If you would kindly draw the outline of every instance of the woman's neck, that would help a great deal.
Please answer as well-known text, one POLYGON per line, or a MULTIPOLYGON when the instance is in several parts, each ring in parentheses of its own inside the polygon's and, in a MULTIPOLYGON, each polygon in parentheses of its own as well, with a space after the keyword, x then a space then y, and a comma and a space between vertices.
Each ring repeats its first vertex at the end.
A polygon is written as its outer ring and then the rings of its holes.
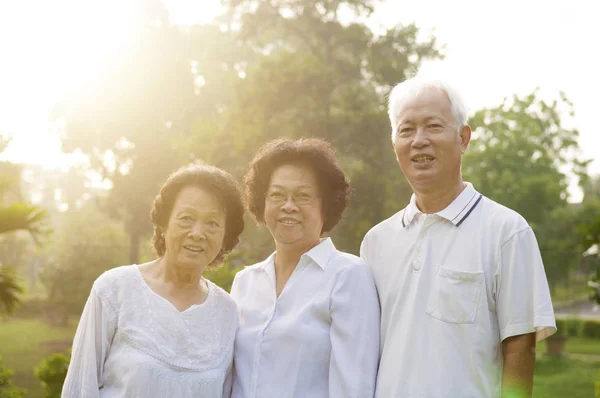
POLYGON ((198 268, 186 268, 178 266, 175 262, 170 261, 165 255, 157 260, 157 263, 153 270, 152 274, 156 279, 161 281, 166 284, 170 285, 179 290, 189 290, 198 289, 200 285, 200 281, 202 277, 202 271, 198 268))
POLYGON ((318 241, 309 245, 298 246, 294 245, 290 245, 276 244, 276 251, 274 261, 274 265, 276 277, 276 287, 277 297, 280 294, 299 262, 302 255, 320 243, 320 241, 318 241))

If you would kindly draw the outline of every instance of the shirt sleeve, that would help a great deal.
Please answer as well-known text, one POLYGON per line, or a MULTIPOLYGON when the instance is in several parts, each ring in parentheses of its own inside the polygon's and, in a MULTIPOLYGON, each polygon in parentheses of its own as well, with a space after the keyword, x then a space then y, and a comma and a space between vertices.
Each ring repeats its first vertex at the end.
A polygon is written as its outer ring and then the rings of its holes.
POLYGON ((380 308, 373 278, 367 266, 361 261, 358 266, 349 267, 340 275, 332 292, 331 303, 331 326, 330 330, 331 350, 329 373, 329 397, 362 398, 374 396, 379 354, 380 308))
POLYGON ((232 389, 233 371, 233 367, 234 366, 230 365, 227 371, 224 382, 222 398, 230 398, 231 396, 232 389))
POLYGON ((495 282, 496 311, 502 340, 512 336, 536 332, 537 342, 557 332, 550 293, 541 256, 535 236, 532 230, 528 227, 516 233, 502 245, 496 265, 495 282))
POLYGON ((71 358, 61 397, 66 398, 80 397, 85 398, 99 397, 99 390, 102 386, 101 382, 104 364, 116 327, 116 320, 115 313, 109 304, 99 296, 94 285, 85 305, 74 339, 71 358))

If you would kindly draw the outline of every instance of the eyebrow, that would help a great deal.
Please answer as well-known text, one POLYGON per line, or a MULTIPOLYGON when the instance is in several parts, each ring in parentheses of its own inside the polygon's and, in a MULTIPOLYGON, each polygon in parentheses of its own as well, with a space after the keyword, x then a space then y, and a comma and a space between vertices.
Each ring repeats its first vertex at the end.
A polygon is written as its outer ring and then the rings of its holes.
MULTIPOLYGON (((444 121, 444 119, 438 116, 428 116, 424 118, 425 122, 428 122, 432 120, 437 120, 444 121)), ((412 124, 415 122, 412 120, 407 120, 401 119, 398 124, 398 126, 400 126, 406 124, 412 124)))
POLYGON ((198 208, 189 206, 185 206, 177 212, 177 214, 186 213, 184 212, 197 213, 202 213, 206 215, 218 215, 220 211, 216 210, 210 210, 206 211, 202 210, 198 210, 198 208))
MULTIPOLYGON (((313 189, 311 188, 315 188, 311 185, 307 184, 303 184, 299 186, 298 185, 297 189, 308 188, 313 189)), ((286 188, 278 184, 273 184, 267 189, 276 188, 280 189, 284 189, 286 188)))

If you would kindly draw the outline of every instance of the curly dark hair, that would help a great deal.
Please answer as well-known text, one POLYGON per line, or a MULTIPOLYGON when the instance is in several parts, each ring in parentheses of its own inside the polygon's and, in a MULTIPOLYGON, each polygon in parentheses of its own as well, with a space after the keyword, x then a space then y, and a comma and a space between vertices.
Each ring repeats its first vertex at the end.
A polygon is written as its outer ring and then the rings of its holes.
POLYGON ((214 269, 220 266, 224 258, 239 242, 239 236, 244 228, 244 209, 240 190, 234 178, 228 173, 214 166, 193 164, 181 167, 167 178, 154 200, 151 212, 151 217, 154 231, 152 241, 153 249, 158 256, 164 256, 166 249, 166 243, 161 230, 166 228, 175 202, 181 190, 189 186, 198 187, 214 195, 223 206, 226 214, 225 233, 221 250, 215 259, 209 264, 209 268, 214 269))
POLYGON ((351 196, 351 190, 349 182, 339 164, 336 157, 335 150, 329 142, 322 139, 312 138, 295 139, 281 138, 269 142, 259 149, 250 164, 244 179, 246 200, 250 213, 259 224, 264 224, 265 196, 268 189, 272 173, 280 166, 294 164, 308 166, 315 174, 323 202, 323 211, 324 223, 320 234, 331 231, 340 220, 351 196))

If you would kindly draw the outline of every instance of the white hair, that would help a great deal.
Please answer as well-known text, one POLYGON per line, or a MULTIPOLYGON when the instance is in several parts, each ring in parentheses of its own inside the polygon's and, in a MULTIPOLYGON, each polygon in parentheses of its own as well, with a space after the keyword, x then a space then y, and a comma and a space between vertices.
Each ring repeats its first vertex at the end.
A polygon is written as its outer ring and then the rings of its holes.
POLYGON ((464 100, 458 90, 444 80, 417 75, 396 85, 389 94, 388 112, 392 129, 392 138, 394 138, 398 125, 398 114, 403 104, 408 100, 416 97, 428 89, 437 89, 445 93, 449 99, 453 115, 456 120, 459 133, 463 126, 467 124, 468 109, 464 100))

